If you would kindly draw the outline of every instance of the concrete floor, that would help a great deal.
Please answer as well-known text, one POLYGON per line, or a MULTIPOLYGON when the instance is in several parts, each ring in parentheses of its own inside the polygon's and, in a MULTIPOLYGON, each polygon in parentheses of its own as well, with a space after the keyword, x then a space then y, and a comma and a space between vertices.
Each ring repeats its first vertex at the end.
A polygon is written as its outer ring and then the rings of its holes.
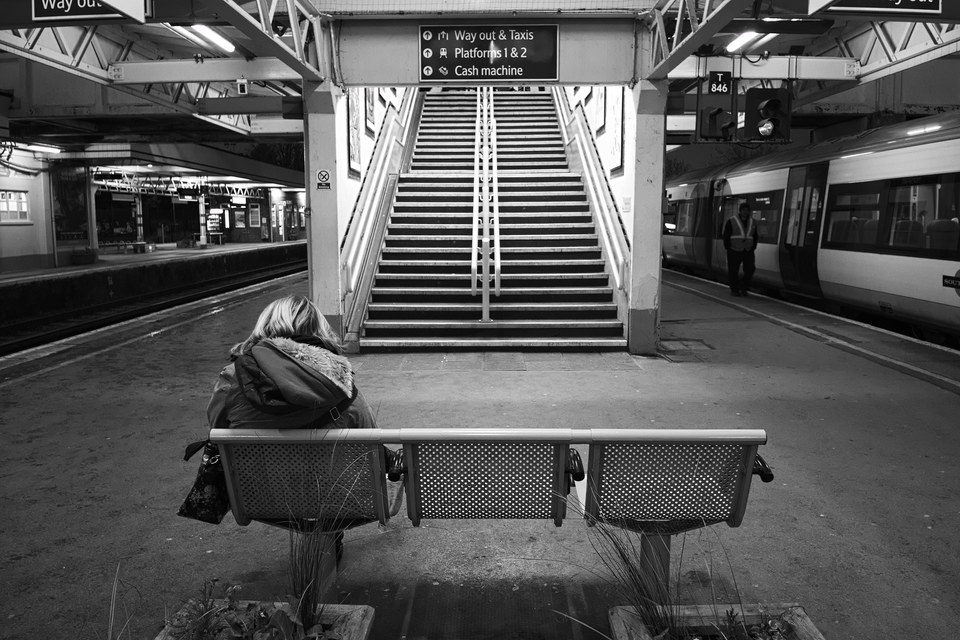
MULTIPOLYGON (((765 428, 770 442, 761 450, 777 474, 773 484, 754 483, 743 526, 733 530, 722 525, 686 537, 685 566, 675 568, 693 601, 738 587, 745 602, 800 602, 827 638, 857 640, 884 638, 953 638, 960 616, 960 394, 762 316, 778 304, 755 297, 729 304, 717 288, 667 285, 663 289, 663 338, 675 349, 669 358, 634 358, 626 354, 514 353, 363 354, 353 357, 358 381, 383 427, 509 426, 765 428)), ((131 616, 130 638, 153 638, 169 615, 209 577, 244 585, 243 597, 271 599, 285 593, 286 533, 256 523, 238 528, 229 515, 219 527, 176 517, 197 465, 181 461, 182 445, 205 436, 204 407, 229 346, 244 337, 265 302, 286 291, 306 291, 304 276, 221 303, 215 310, 198 306, 24 357, 0 360, 0 597, 5 604, 0 638, 105 638, 114 572, 120 565, 122 614, 131 616)), ((583 523, 571 518, 560 529, 545 521, 432 521, 415 530, 403 516, 382 530, 371 525, 346 532, 345 560, 334 593, 339 600, 377 607, 373 638, 599 638, 563 615, 578 618, 606 632, 606 608, 621 603, 605 580, 583 523)), ((916 344, 852 327, 862 348, 876 344, 922 361, 931 359, 916 344)), ((960 356, 942 352, 937 370, 949 377, 960 365, 960 356)))

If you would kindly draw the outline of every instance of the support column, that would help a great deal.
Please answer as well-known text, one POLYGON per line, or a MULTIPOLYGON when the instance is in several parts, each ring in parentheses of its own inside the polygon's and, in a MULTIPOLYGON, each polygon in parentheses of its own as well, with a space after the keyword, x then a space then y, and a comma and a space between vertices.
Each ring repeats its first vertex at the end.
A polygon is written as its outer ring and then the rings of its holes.
POLYGON ((200 226, 198 246, 204 247, 207 243, 207 235, 206 212, 205 200, 206 196, 201 192, 198 198, 198 206, 200 226))
POLYGON ((96 198, 97 186, 93 182, 91 173, 88 166, 85 171, 87 190, 87 214, 88 246, 94 250, 98 250, 99 241, 98 240, 98 234, 96 210, 96 198))
POLYGON ((142 200, 142 196, 139 192, 134 195, 135 216, 136 230, 136 242, 144 242, 143 211, 142 200))
POLYGON ((665 81, 653 82, 641 80, 633 90, 636 107, 636 150, 634 207, 635 215, 632 240, 628 329, 628 351, 634 354, 655 354, 659 338, 662 207, 663 202, 667 85, 665 81))
MULTIPOLYGON (((340 246, 338 191, 341 173, 338 169, 336 114, 337 106, 344 97, 342 92, 328 81, 318 83, 303 81, 305 175, 309 286, 311 297, 339 337, 343 339, 343 307, 341 291, 340 246)), ((346 179, 345 169, 341 176, 346 179)))

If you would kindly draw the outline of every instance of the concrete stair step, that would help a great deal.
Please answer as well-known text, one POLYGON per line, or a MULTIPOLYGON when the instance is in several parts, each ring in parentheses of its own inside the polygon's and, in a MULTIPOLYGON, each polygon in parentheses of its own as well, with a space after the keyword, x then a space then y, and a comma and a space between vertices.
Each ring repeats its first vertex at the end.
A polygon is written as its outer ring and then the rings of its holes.
POLYGON ((455 350, 484 350, 563 349, 563 350, 618 351, 625 350, 627 346, 626 338, 592 338, 586 337, 565 339, 552 337, 544 338, 407 338, 375 338, 361 337, 360 342, 361 350, 428 350, 432 349, 455 350))

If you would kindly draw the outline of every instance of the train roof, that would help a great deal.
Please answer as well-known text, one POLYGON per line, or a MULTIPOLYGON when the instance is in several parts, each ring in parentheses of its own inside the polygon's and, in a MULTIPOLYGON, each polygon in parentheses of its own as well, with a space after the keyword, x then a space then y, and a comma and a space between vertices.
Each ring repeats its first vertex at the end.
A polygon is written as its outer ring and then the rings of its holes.
POLYGON ((767 171, 830 160, 841 156, 883 149, 887 150, 937 142, 960 139, 960 112, 950 112, 924 118, 916 119, 834 138, 801 148, 789 148, 726 166, 715 166, 688 172, 670 179, 667 188, 686 183, 699 182, 719 177, 740 175, 760 171, 767 171))
POLYGON ((714 169, 715 175, 735 175, 761 171, 766 171, 825 161, 851 154, 894 149, 951 140, 960 139, 960 112, 951 112, 907 121, 826 140, 806 147, 786 149, 741 162, 723 169, 714 169))

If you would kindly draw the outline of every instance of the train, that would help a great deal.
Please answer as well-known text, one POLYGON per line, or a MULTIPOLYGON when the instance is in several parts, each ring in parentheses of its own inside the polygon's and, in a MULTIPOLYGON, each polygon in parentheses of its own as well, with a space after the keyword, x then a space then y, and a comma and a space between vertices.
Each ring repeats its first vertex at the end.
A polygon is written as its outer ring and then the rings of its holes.
POLYGON ((948 113, 868 130, 799 148, 788 148, 729 166, 686 173, 666 181, 662 251, 663 265, 726 279, 727 260, 721 237, 724 222, 746 201, 751 207, 759 237, 753 286, 780 293, 892 319, 930 335, 943 336, 954 346, 960 337, 960 113, 948 113))

